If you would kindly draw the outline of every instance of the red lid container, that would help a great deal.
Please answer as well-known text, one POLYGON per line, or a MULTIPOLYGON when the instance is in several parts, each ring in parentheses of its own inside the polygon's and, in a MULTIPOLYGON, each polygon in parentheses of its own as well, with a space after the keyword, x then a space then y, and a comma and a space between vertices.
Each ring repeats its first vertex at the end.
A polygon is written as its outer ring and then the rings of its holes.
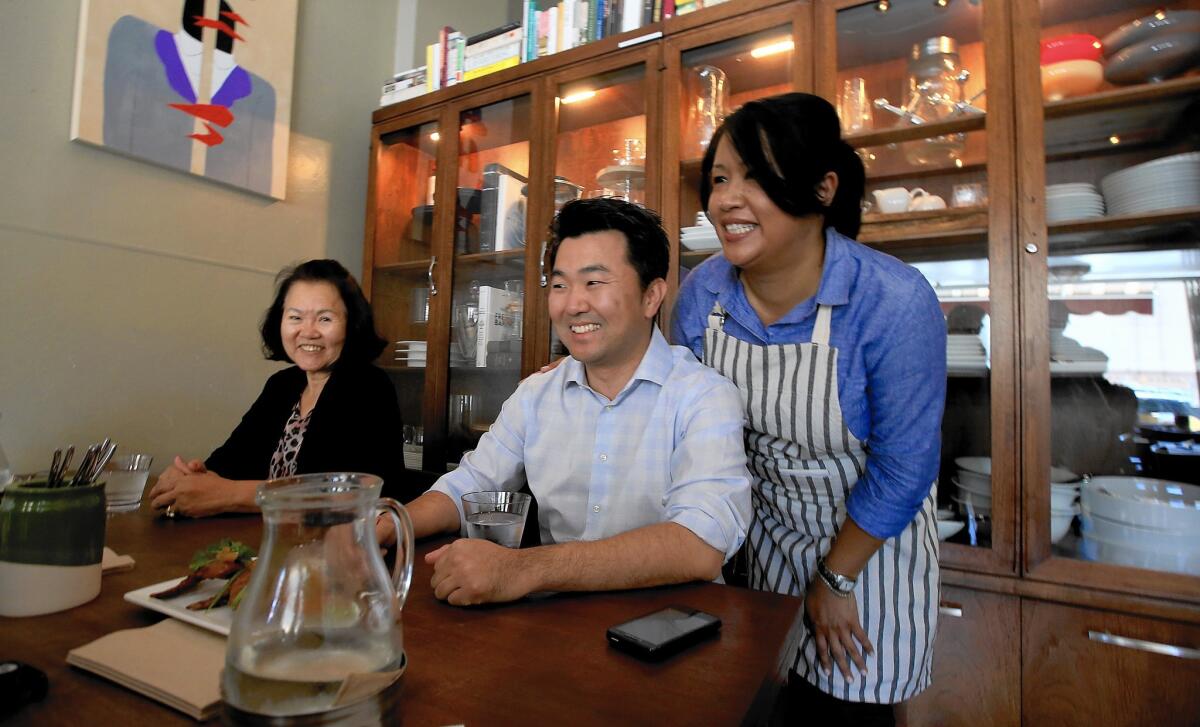
POLYGON ((1045 39, 1041 42, 1041 52, 1040 65, 1048 65, 1069 60, 1084 60, 1101 61, 1103 47, 1101 41, 1094 35, 1080 33, 1057 36, 1045 39))

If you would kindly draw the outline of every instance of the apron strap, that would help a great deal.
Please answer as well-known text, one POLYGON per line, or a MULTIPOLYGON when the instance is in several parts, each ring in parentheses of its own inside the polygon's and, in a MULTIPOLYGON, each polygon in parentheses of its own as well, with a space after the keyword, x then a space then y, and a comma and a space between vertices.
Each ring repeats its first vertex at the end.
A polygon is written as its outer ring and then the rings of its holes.
POLYGON ((811 341, 812 343, 827 346, 829 345, 831 323, 832 307, 825 305, 818 305, 817 317, 811 341))
POLYGON ((713 307, 708 315, 708 328, 719 331, 723 331, 723 325, 727 314, 719 302, 714 302, 713 307))

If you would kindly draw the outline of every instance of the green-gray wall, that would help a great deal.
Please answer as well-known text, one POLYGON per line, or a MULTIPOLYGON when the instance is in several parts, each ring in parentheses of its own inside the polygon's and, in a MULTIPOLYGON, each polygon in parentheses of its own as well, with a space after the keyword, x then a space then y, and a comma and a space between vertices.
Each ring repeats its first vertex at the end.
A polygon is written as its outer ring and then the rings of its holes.
POLYGON ((125 450, 153 453, 157 473, 175 453, 203 457, 225 438, 276 365, 262 361, 255 327, 271 296, 274 274, 284 265, 307 258, 333 257, 360 273, 371 113, 377 104, 381 84, 393 71, 398 0, 300 0, 286 201, 276 202, 68 140, 79 0, 0 0, 0 203, 0 441, 18 472, 47 467, 53 448, 73 443, 78 447, 111 435, 125 450))

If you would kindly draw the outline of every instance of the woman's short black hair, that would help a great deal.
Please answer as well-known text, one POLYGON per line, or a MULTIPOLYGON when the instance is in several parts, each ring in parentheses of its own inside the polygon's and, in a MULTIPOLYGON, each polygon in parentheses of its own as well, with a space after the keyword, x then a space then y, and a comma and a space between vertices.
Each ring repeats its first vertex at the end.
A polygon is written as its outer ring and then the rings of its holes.
POLYGON ((330 258, 309 261, 281 270, 276 278, 277 286, 274 301, 265 313, 260 329, 264 355, 268 360, 290 361, 283 347, 280 331, 284 302, 291 285, 297 281, 329 283, 337 290, 347 311, 346 336, 342 351, 335 366, 345 361, 353 363, 368 363, 379 357, 388 342, 376 332, 372 310, 358 283, 345 267, 330 258))
POLYGON ((727 117, 712 137, 703 160, 700 185, 701 204, 706 211, 712 190, 710 175, 719 141, 727 137, 747 169, 747 175, 758 183, 771 201, 782 210, 796 217, 822 215, 826 227, 832 226, 847 237, 857 236, 861 222, 861 203, 865 188, 865 173, 861 160, 850 145, 841 139, 838 116, 832 105, 819 96, 796 92, 750 101, 727 117), (838 188, 830 206, 822 205, 817 198, 817 186, 830 170, 838 175, 838 188))
POLYGON ((644 292, 655 279, 667 277, 670 262, 669 241, 660 219, 656 213, 639 205, 609 196, 569 201, 556 215, 551 225, 551 239, 548 251, 549 269, 553 269, 559 249, 563 240, 591 233, 612 230, 622 233, 626 240, 626 257, 638 273, 641 287, 644 292))

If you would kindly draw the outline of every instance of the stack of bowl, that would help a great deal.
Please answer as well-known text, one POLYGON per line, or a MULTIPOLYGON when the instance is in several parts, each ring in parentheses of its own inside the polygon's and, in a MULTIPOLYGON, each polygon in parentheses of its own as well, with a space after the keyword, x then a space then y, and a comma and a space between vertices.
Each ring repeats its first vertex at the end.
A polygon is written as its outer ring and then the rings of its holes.
MULTIPOLYGON (((957 474, 953 481, 959 490, 951 496, 964 514, 987 517, 991 516, 991 463, 989 457, 960 457, 955 460, 957 474)), ((1073 481, 1079 478, 1073 473, 1060 467, 1051 467, 1051 494, 1051 541, 1058 542, 1069 532, 1072 521, 1079 512, 1079 505, 1076 501, 1079 491, 1079 485, 1073 481)))
POLYGON ((1100 217, 1104 216, 1105 210, 1104 200, 1093 184, 1084 182, 1048 185, 1046 193, 1046 222, 1052 223, 1070 220, 1100 217))
POLYGON ((1084 483, 1081 494, 1083 510, 1083 539, 1080 549, 1084 557, 1095 560, 1156 570, 1200 575, 1200 486, 1136 476, 1106 476, 1094 478, 1084 483))
POLYGON ((1121 85, 1160 81, 1180 75, 1200 64, 1200 10, 1161 10, 1128 23, 1106 36, 1103 42, 1104 53, 1107 59, 1103 77, 1111 83, 1121 85))
POLYGON ((1103 46, 1098 38, 1090 34, 1076 33, 1049 38, 1042 41, 1040 61, 1043 97, 1048 102, 1095 92, 1104 83, 1104 69, 1101 62, 1103 46))

